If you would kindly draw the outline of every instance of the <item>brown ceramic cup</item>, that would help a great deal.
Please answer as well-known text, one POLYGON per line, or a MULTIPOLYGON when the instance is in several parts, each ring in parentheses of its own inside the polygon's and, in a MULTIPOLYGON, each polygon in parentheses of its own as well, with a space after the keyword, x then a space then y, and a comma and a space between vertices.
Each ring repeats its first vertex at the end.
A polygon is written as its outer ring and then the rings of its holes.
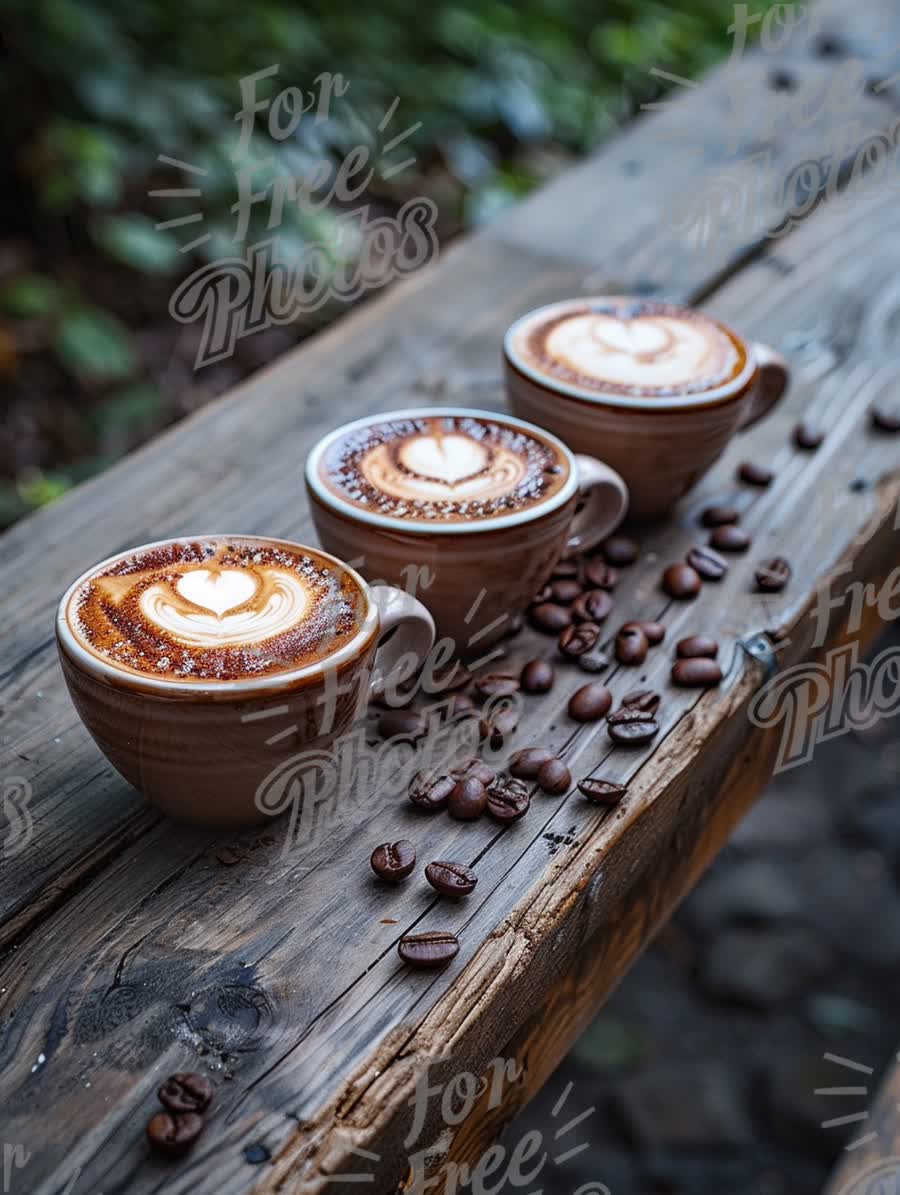
POLYGON ((460 408, 431 408, 398 411, 367 417, 336 429, 315 445, 306 462, 306 484, 318 537, 326 550, 352 562, 368 579, 378 578, 422 596, 435 620, 438 634, 458 656, 472 661, 508 633, 512 617, 524 610, 549 577, 560 556, 592 548, 620 524, 628 505, 628 492, 620 476, 607 465, 586 455, 575 454, 552 434, 506 415, 460 408), (524 431, 554 446, 567 470, 566 482, 550 500, 536 506, 497 517, 435 525, 388 517, 341 500, 324 484, 319 472, 320 459, 332 444, 373 424, 429 418, 437 415, 475 419, 524 431))
POLYGON ((603 459, 623 476, 630 493, 629 517, 641 520, 656 519, 668 513, 720 456, 734 433, 748 428, 768 413, 783 396, 789 381, 789 365, 781 355, 764 345, 748 342, 721 321, 710 320, 732 340, 739 360, 735 373, 725 384, 688 393, 647 396, 639 393, 605 392, 601 388, 564 380, 536 367, 527 352, 527 338, 535 327, 574 313, 623 304, 694 314, 687 309, 612 296, 565 300, 528 312, 511 326, 504 339, 505 380, 509 405, 514 414, 552 432, 569 445, 603 459))
POLYGON ((234 538, 243 542, 304 551, 301 545, 266 537, 214 535, 169 540, 120 553, 86 571, 68 588, 57 609, 56 639, 65 681, 79 716, 109 762, 153 804, 175 819, 208 826, 239 826, 258 822, 288 807, 269 805, 272 777, 300 753, 327 751, 365 710, 370 693, 382 687, 393 667, 411 654, 424 661, 434 641, 434 624, 425 606, 403 591, 385 586, 369 586, 354 570, 317 549, 313 551, 351 579, 363 597, 359 630, 335 652, 300 669, 226 681, 185 681, 164 679, 124 669, 88 649, 71 628, 71 602, 85 581, 122 559, 166 544, 234 538), (390 640, 379 646, 379 641, 393 630, 390 640))

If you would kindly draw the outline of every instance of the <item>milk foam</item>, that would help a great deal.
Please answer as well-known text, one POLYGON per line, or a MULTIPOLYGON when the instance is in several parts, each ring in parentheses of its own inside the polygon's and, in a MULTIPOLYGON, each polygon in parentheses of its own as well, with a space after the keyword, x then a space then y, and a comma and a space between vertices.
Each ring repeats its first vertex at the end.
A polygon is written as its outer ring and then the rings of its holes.
POLYGON ((567 314, 552 316, 529 331, 524 355, 547 373, 598 390, 648 396, 693 393, 718 386, 736 376, 744 362, 736 343, 721 326, 699 313, 661 304, 643 303, 575 310, 567 314))
POLYGON ((153 547, 120 560, 83 583, 70 602, 69 623, 77 637, 92 651, 127 670, 179 680, 229 680, 287 670, 320 660, 349 640, 359 628, 366 600, 353 580, 322 557, 264 542, 233 540, 177 543, 153 547))

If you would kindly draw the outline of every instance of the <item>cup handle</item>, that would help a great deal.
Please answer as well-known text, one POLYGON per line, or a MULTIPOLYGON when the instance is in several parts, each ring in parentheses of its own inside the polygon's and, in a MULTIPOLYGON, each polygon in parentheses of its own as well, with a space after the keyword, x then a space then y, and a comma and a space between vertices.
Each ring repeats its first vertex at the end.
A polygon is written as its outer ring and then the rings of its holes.
POLYGON ((567 555, 591 549, 608 536, 621 522, 628 508, 629 496, 627 487, 621 476, 607 465, 590 456, 575 454, 578 470, 579 488, 588 495, 582 509, 576 514, 566 549, 567 555))
POLYGON ((739 430, 744 430, 752 426, 770 412, 785 394, 790 381, 790 366, 786 358, 775 350, 763 344, 755 343, 753 349, 759 371, 759 375, 745 413, 739 425, 739 430))
POLYGON ((435 641, 436 631, 432 615, 422 603, 403 590, 387 585, 372 585, 369 592, 379 612, 381 637, 394 630, 390 640, 379 647, 376 653, 369 685, 370 694, 382 689, 403 656, 409 653, 417 657, 420 667, 428 655, 435 641))

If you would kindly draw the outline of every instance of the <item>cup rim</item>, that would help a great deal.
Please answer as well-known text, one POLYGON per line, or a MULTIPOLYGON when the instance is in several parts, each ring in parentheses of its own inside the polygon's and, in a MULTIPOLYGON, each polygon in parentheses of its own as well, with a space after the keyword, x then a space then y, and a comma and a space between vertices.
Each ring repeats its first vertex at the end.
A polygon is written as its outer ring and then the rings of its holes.
POLYGON ((550 431, 509 414, 459 406, 421 406, 368 415, 343 424, 320 439, 306 457, 305 472, 307 484, 315 497, 324 505, 353 520, 374 526, 421 536, 470 534, 499 530, 533 521, 559 509, 576 494, 579 483, 577 459, 565 443, 550 431), (551 443, 566 459, 569 469, 568 479, 556 494, 545 503, 510 514, 494 516, 471 523, 434 523, 414 522, 365 510, 335 495, 324 486, 318 474, 318 465, 323 454, 337 439, 351 431, 373 424, 397 419, 445 416, 470 417, 517 428, 551 443))
POLYGON ((371 594, 371 588, 355 569, 322 548, 312 547, 279 537, 249 534, 206 533, 169 537, 118 552, 84 570, 66 589, 57 607, 56 636, 59 647, 75 667, 97 679, 125 690, 136 691, 159 697, 176 697, 197 703, 237 697, 248 697, 302 687, 318 679, 328 671, 342 667, 360 656, 378 634, 380 623, 379 609, 371 594), (70 627, 67 616, 70 602, 81 585, 101 570, 125 558, 157 547, 208 540, 226 539, 284 547, 293 551, 300 550, 319 556, 349 575, 358 587, 366 602, 366 612, 358 631, 347 643, 321 660, 299 667, 261 676, 228 681, 206 680, 202 682, 153 677, 119 668, 88 649, 70 627))
MULTIPOLYGON (((665 301, 624 295, 591 295, 552 302, 530 310, 516 319, 505 332, 503 343, 503 354, 507 363, 530 381, 548 391, 597 405, 634 409, 647 413, 699 408, 724 403, 742 396, 758 370, 758 364, 753 344, 724 322, 703 311, 702 316, 718 326, 741 345, 745 354, 745 364, 740 373, 726 383, 685 395, 639 397, 588 388, 543 374, 528 364, 515 348, 514 339, 522 328, 532 321, 599 303, 632 299, 636 302, 661 302, 665 301)), ((674 302, 668 305, 687 311, 696 310, 685 304, 674 302)))

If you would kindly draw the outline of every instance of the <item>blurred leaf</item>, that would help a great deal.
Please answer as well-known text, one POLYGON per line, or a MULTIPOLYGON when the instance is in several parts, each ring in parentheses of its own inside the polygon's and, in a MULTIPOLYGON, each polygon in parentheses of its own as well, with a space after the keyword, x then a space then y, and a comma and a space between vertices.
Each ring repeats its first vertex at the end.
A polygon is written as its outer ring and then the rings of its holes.
POLYGON ((33 509, 47 504, 58 498, 70 488, 70 481, 62 475, 56 474, 46 474, 38 468, 32 468, 20 474, 16 483, 18 492, 26 504, 33 509))
POLYGON ((112 381, 124 379, 134 373, 137 362, 129 332, 118 320, 108 313, 96 308, 79 307, 65 314, 58 326, 54 340, 54 348, 62 364, 73 373, 93 381, 112 381))
POLYGON ((108 255, 124 264, 149 274, 167 275, 173 273, 179 265, 180 254, 177 240, 168 232, 158 230, 150 218, 139 214, 122 216, 112 215, 100 217, 94 224, 94 239, 108 255))
POLYGON ((879 1017, 873 1009, 858 1001, 841 995, 824 993, 812 997, 808 1002, 807 1013, 810 1021, 818 1030, 827 1036, 839 1037, 849 1033, 877 1035, 880 1025, 879 1017))
POLYGON ((617 1070, 640 1063, 653 1053, 653 1042, 638 1027, 607 1018, 601 1018, 592 1023, 576 1043, 574 1050, 577 1059, 601 1071, 617 1070))
POLYGON ((15 318, 32 318, 49 315, 58 309, 61 304, 63 295, 62 287, 52 279, 44 275, 36 274, 23 274, 11 280, 0 293, 0 308, 6 314, 15 318))
POLYGON ((132 431, 137 425, 152 423, 159 415, 162 403, 162 395, 157 386, 146 383, 136 383, 118 391, 96 408, 91 414, 91 419, 97 429, 102 434, 123 430, 132 431))

